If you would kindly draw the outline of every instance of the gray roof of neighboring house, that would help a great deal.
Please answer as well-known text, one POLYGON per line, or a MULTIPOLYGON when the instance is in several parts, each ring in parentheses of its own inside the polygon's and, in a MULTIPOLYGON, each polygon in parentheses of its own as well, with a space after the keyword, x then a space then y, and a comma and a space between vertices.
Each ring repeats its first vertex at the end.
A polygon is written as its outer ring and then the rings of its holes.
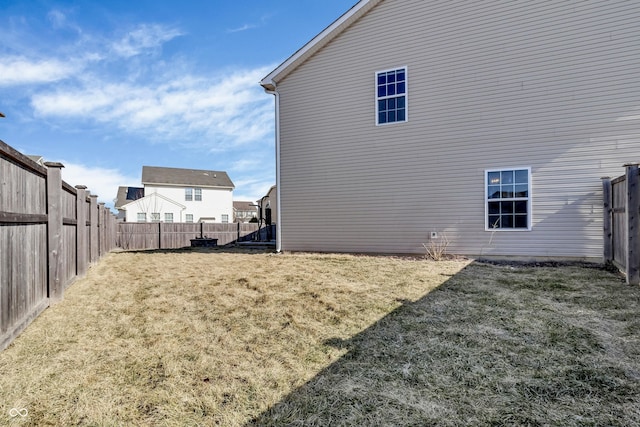
POLYGON ((143 166, 142 179, 142 184, 163 185, 194 186, 203 187, 209 187, 236 188, 225 171, 220 171, 200 170, 147 166, 143 166))
POLYGON ((117 196, 114 207, 117 209, 130 202, 144 197, 144 189, 140 187, 135 187, 119 186, 117 196))
POLYGON ((233 201, 233 208, 240 211, 256 211, 256 207, 252 202, 248 201, 233 201))
POLYGON ((43 166, 44 164, 44 159, 42 156, 38 155, 27 155, 27 157, 28 157, 35 162, 43 166))

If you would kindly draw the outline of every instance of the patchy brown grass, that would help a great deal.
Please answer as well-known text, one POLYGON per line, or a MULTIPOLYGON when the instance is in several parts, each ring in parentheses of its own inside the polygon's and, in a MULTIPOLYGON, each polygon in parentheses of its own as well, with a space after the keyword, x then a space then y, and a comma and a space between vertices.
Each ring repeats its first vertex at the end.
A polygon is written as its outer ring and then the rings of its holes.
POLYGON ((640 289, 624 285, 616 276, 596 268, 499 266, 459 261, 431 262, 413 259, 343 255, 186 251, 113 253, 67 290, 64 301, 44 312, 0 357, 0 424, 31 425, 440 425, 635 425, 640 424, 640 319, 637 314, 640 289), (8 415, 12 408, 29 410, 26 417, 8 415))

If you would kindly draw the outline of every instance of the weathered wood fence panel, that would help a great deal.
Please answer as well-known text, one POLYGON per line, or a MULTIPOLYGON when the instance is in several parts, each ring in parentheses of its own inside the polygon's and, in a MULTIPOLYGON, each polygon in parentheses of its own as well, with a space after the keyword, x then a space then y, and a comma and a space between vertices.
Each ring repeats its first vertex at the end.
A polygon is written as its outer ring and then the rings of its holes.
POLYGON ((640 284, 640 176, 637 164, 627 164, 625 174, 613 180, 607 177, 603 177, 604 216, 603 220, 604 226, 604 263, 610 263, 626 274, 627 283, 634 284, 640 284))
POLYGON ((191 246, 191 239, 201 238, 205 237, 218 239, 218 245, 225 245, 245 238, 259 231, 258 223, 135 223, 123 223, 118 223, 117 245, 126 250, 174 249, 187 247, 191 246))
POLYGON ((102 206, 95 205, 95 196, 89 198, 84 186, 75 188, 62 181, 60 163, 45 163, 46 167, 41 166, 0 140, 0 350, 5 349, 21 331, 50 304, 62 298, 66 287, 86 272, 89 263, 97 261, 101 256, 115 247, 115 216, 102 206), (103 239, 103 245, 92 254, 93 243, 99 239, 103 239))

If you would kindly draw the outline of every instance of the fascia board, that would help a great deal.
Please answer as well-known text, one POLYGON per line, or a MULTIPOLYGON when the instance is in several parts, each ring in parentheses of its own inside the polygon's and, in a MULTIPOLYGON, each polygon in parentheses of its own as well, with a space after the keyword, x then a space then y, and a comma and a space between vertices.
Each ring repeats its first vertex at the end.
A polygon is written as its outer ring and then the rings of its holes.
POLYGON ((376 5, 383 0, 361 0, 349 10, 291 56, 274 70, 261 80, 260 85, 269 91, 274 91, 276 87, 276 80, 281 80, 309 57, 319 50, 352 24, 356 20, 376 5))

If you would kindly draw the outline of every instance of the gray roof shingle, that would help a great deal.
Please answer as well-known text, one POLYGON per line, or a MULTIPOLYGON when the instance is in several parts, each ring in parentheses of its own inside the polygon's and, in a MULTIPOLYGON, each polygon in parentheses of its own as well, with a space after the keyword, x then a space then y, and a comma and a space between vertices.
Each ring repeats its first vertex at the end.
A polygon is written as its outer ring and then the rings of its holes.
POLYGON ((209 187, 236 188, 225 171, 218 171, 187 169, 147 166, 143 166, 142 175, 142 184, 163 185, 195 186, 202 187, 209 187))

